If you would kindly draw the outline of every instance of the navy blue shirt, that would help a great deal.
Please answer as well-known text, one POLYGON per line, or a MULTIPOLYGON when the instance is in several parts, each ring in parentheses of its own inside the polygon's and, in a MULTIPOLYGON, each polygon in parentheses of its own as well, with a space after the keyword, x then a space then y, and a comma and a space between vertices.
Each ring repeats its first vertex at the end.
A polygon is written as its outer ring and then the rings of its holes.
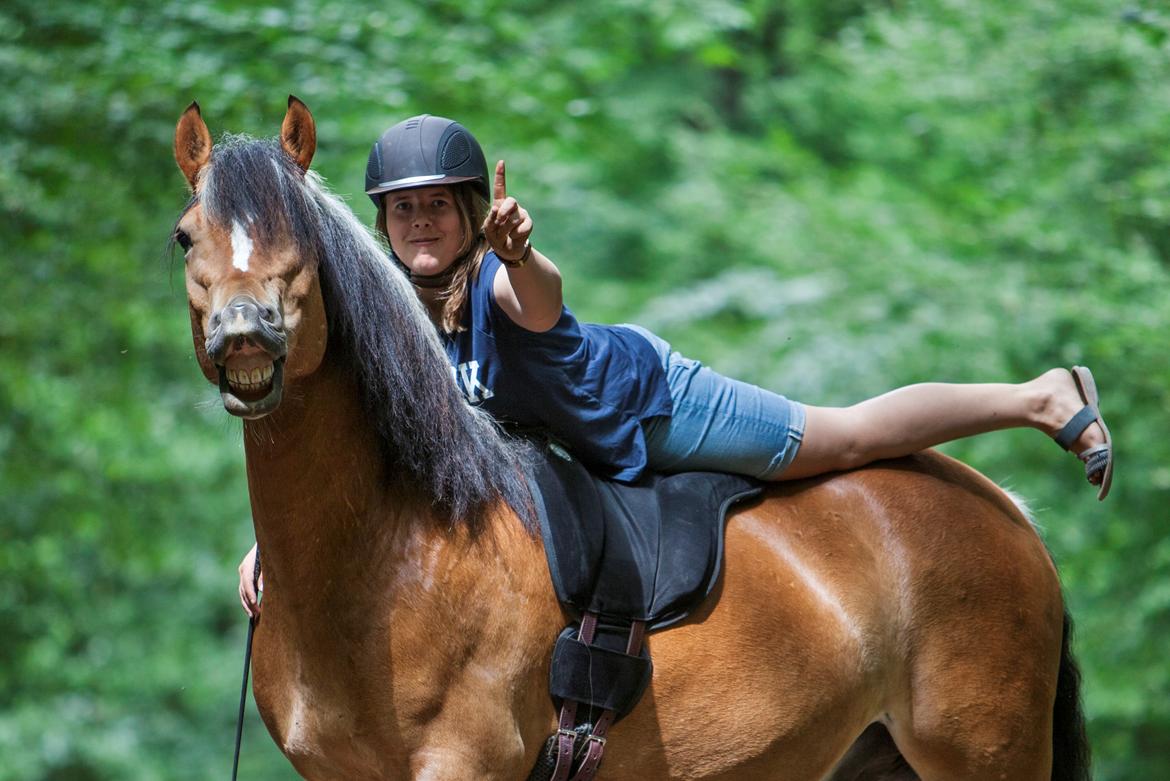
POLYGON ((441 335, 456 383, 469 402, 501 420, 547 428, 585 462, 609 477, 624 481, 634 481, 646 467, 646 447, 640 423, 649 417, 671 415, 672 408, 669 389, 659 356, 651 344, 634 330, 624 327, 580 323, 566 306, 554 327, 543 333, 532 332, 514 323, 496 302, 492 284, 501 265, 494 253, 488 251, 472 284, 460 332, 441 335))

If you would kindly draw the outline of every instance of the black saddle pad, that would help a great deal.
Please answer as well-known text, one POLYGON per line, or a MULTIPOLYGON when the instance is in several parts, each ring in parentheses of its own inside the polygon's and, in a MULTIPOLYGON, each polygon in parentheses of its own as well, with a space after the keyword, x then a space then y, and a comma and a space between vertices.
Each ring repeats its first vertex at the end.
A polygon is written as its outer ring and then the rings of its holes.
POLYGON ((709 472, 689 472, 672 475, 648 474, 632 485, 596 477, 558 445, 548 445, 533 468, 533 492, 553 582, 559 600, 579 611, 592 611, 609 618, 646 621, 648 629, 660 629, 683 619, 712 589, 721 570, 725 513, 733 503, 757 496, 763 489, 757 480, 737 475, 709 472))

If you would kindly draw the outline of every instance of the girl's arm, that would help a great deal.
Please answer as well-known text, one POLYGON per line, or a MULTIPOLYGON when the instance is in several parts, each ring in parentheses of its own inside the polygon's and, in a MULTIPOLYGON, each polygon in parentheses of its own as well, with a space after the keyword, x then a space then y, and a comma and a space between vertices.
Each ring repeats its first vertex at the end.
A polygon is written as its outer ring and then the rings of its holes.
POLYGON ((563 303, 560 273, 554 263, 528 244, 534 223, 526 210, 521 207, 515 199, 506 195, 504 160, 500 160, 496 166, 493 192, 494 201, 483 227, 488 242, 504 264, 499 270, 493 282, 493 290, 497 303, 513 322, 530 331, 543 332, 553 327, 559 319, 563 303))

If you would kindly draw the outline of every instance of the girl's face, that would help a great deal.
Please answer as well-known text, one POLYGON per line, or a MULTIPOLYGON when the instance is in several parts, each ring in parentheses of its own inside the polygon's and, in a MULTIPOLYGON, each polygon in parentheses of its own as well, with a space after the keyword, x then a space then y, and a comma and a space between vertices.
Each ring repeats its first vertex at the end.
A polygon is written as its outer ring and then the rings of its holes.
POLYGON ((386 228, 391 247, 399 259, 414 273, 424 275, 443 273, 455 261, 464 242, 464 238, 459 211, 450 188, 445 186, 394 191, 385 195, 386 228))

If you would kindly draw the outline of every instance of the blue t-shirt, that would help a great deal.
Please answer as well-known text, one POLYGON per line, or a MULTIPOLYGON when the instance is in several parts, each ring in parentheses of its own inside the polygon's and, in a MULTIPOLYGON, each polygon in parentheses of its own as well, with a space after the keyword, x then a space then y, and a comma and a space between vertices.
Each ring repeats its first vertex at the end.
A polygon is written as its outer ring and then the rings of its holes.
POLYGON ((494 253, 488 252, 472 285, 460 332, 441 335, 456 383, 469 402, 500 420, 547 428, 579 457, 607 476, 624 481, 634 481, 644 470, 647 460, 641 420, 672 414, 669 386, 657 352, 643 336, 626 327, 579 323, 567 307, 553 328, 543 333, 534 333, 514 323, 496 302, 492 284, 501 265, 494 253))

